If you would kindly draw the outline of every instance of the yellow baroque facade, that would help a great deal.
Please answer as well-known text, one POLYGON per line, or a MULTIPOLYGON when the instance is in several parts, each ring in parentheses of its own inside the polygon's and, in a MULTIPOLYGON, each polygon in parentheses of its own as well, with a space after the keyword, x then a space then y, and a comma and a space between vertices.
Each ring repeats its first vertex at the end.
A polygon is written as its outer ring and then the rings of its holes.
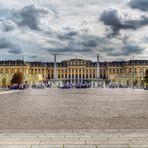
MULTIPOLYGON (((6 81, 6 86, 10 85, 10 82, 15 72, 19 71, 23 72, 25 77, 25 81, 26 81, 30 84, 37 83, 35 82, 47 81, 51 82, 56 80, 57 81, 68 81, 72 83, 81 83, 84 81, 95 81, 98 79, 97 76, 97 62, 93 62, 89 60, 79 59, 75 59, 67 60, 59 62, 56 63, 56 68, 54 62, 24 62, 19 60, 15 61, 0 61, 0 87, 2 87, 2 81, 5 77, 6 81)), ((120 83, 124 86, 127 86, 132 87, 133 82, 135 84, 137 88, 141 88, 143 83, 144 75, 145 77, 145 72, 148 68, 148 60, 137 60, 131 61, 133 60, 129 61, 123 61, 103 62, 99 62, 99 76, 102 80, 115 82, 120 83)))

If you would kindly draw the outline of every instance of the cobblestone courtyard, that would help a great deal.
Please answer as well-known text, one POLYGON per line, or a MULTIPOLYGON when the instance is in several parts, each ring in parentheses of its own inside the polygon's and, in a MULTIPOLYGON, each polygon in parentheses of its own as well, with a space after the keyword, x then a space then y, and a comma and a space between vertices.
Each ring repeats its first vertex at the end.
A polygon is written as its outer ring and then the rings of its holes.
POLYGON ((141 90, 121 89, 87 89, 81 90, 75 89, 71 90, 49 89, 44 90, 31 90, 23 91, 15 93, 5 94, 0 95, 0 130, 15 130, 19 129, 24 130, 43 130, 47 129, 50 130, 73 129, 141 129, 148 128, 148 91, 141 90))

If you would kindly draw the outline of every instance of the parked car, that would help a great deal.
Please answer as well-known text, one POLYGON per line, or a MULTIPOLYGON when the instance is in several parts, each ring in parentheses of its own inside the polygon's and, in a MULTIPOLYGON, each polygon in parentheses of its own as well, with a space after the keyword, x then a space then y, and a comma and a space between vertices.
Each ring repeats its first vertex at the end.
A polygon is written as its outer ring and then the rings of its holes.
POLYGON ((88 84, 79 84, 75 85, 75 88, 79 89, 80 88, 90 88, 90 85, 88 84))
POLYGON ((72 89, 73 88, 72 85, 68 84, 64 84, 66 85, 60 86, 60 89, 72 89))
POLYGON ((37 84, 33 84, 32 87, 34 89, 46 89, 46 87, 44 83, 35 83, 37 84))
POLYGON ((118 88, 118 84, 117 84, 114 82, 110 82, 108 86, 110 87, 108 88, 118 88))
POLYGON ((24 90, 28 88, 30 87, 24 84, 22 84, 18 85, 20 84, 16 84, 14 85, 10 85, 8 88, 12 90, 24 90))

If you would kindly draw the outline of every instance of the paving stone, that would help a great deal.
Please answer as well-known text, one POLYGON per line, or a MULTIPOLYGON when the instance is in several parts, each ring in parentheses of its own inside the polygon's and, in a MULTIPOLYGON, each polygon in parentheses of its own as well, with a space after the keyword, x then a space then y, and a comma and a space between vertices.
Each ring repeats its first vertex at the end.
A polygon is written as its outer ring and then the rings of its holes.
POLYGON ((31 148, 31 145, 0 145, 0 148, 31 148))
POLYGON ((138 137, 136 138, 140 137, 143 138, 141 137, 145 138, 143 137, 148 137, 148 133, 128 133, 130 134, 126 134, 120 135, 121 139, 123 137, 138 137))
POLYGON ((30 140, 0 140, 0 144, 2 145, 3 144, 7 145, 5 144, 14 145, 25 145, 38 144, 41 142, 37 140, 34 141, 30 140))
POLYGON ((59 137, 60 138, 64 138, 65 136, 66 135, 58 134, 44 134, 46 135, 38 136, 36 137, 41 138, 43 137, 48 138, 54 138, 55 136, 55 138, 59 137))
POLYGON ((114 141, 110 140, 112 141, 106 140, 103 141, 99 140, 94 141, 96 140, 89 140, 91 141, 86 141, 86 144, 93 144, 102 145, 106 144, 107 145, 111 145, 115 144, 118 145, 122 145, 131 144, 131 142, 126 140, 126 141, 121 140, 119 141, 114 141))
POLYGON ((97 147, 95 148, 129 148, 129 146, 127 145, 97 145, 97 147))
POLYGON ((131 140, 132 144, 137 145, 144 145, 142 144, 147 145, 148 145, 148 140, 144 140, 138 139, 140 140, 131 140))
POLYGON ((148 142, 148 137, 136 137, 137 140, 147 140, 148 142))
POLYGON ((37 133, 8 133, 7 135, 15 137, 25 137, 25 136, 29 137, 30 136, 31 137, 44 136, 44 134, 40 133, 41 134, 37 133))
POLYGON ((63 148, 63 145, 33 145, 29 148, 63 148))
POLYGON ((60 145, 60 146, 64 144, 67 145, 86 145, 84 144, 93 145, 138 145, 136 144, 141 145, 143 144, 148 145, 148 141, 147 132, 144 131, 142 132, 141 133, 139 129, 137 133, 135 131, 131 133, 126 130, 125 131, 128 132, 123 134, 124 131, 122 130, 122 132, 116 133, 114 132, 119 132, 116 130, 107 130, 111 133, 106 133, 106 135, 104 131, 103 135, 101 130, 101 135, 99 132, 90 134, 90 132, 84 132, 82 133, 78 131, 79 132, 74 132, 74 133, 70 131, 69 133, 67 130, 65 134, 64 132, 60 133, 56 132, 52 133, 53 132, 47 133, 37 133, 37 135, 34 133, 11 133, 13 132, 2 134, 1 132, 0 138, 0 142, 1 146, 4 145, 32 145, 36 146, 36 145, 40 144, 44 146, 51 145, 60 145), (110 132, 112 131, 113 133, 110 132))
POLYGON ((69 134, 70 135, 65 135, 65 138, 71 138, 69 137, 78 138, 91 138, 93 136, 90 134, 77 135, 69 134))
POLYGON ((120 132, 124 132, 129 133, 136 131, 133 129, 119 129, 120 132))
POLYGON ((78 140, 76 141, 80 140, 84 140, 86 139, 81 139, 77 137, 73 137, 63 138, 53 137, 55 138, 50 138, 50 140, 52 140, 57 141, 55 140, 59 141, 70 140, 68 141, 75 140, 75 141, 78 140))
POLYGON ((148 148, 148 145, 142 145, 144 144, 140 145, 130 145, 129 148, 148 148))
POLYGON ((104 129, 104 133, 119 133, 120 132, 119 129, 104 129))
POLYGON ((56 141, 52 140, 50 141, 41 141, 40 144, 42 145, 43 144, 44 145, 51 144, 55 145, 53 144, 61 144, 74 145, 79 145, 77 144, 81 145, 86 144, 84 140, 73 140, 69 141, 69 140, 60 141, 54 140, 56 141))
POLYGON ((86 133, 84 132, 89 132, 91 130, 87 129, 73 129, 72 132, 74 133, 83 132, 86 133))
MULTIPOLYGON (((71 133, 73 132, 73 129, 60 129, 60 130, 57 130, 58 133, 66 133, 66 132, 70 132, 71 133)), ((56 131, 56 130, 55 130, 56 131)), ((52 132, 52 131, 51 132, 52 132)))
POLYGON ((93 133, 104 133, 104 129, 88 129, 88 132, 93 133))
POLYGON ((148 134, 148 129, 133 129, 133 131, 138 132, 147 132, 148 134))
MULTIPOLYGON (((40 141, 47 140, 51 140, 51 138, 45 138, 47 137, 43 138, 44 137, 40 138, 22 138, 21 140, 24 141, 40 141)), ((19 141, 20 141, 20 140, 19 140, 19 141)))
POLYGON ((96 145, 64 145, 64 148, 96 148, 96 145))
MULTIPOLYGON (((87 141, 92 140, 109 140, 109 138, 105 137, 99 137, 93 138, 83 137, 79 139, 82 140, 87 140, 85 141, 89 140, 87 141)), ((120 138, 120 140, 121 140, 121 139, 120 138)))
POLYGON ((122 133, 114 134, 108 134, 102 133, 104 134, 92 134, 92 136, 93 138, 98 137, 121 137, 122 135, 122 133))
POLYGON ((123 138, 119 137, 109 137, 108 140, 113 141, 117 141, 124 140, 122 141, 129 140, 137 140, 137 138, 135 137, 121 137, 123 138))

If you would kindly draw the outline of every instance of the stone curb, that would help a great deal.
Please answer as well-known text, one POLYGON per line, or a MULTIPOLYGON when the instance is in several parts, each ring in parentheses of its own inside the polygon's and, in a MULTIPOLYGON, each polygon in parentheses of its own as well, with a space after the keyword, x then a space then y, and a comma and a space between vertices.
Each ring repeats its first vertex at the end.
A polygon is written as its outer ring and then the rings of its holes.
POLYGON ((20 92, 24 91, 22 90, 11 90, 7 91, 0 91, 0 95, 6 94, 10 94, 20 92))
POLYGON ((88 130, 27 130, 25 133, 25 130, 1 130, 0 133, 0 148, 18 148, 16 147, 25 148, 117 148, 144 148, 142 147, 148 148, 148 129, 105 129, 103 130, 99 129, 93 130, 95 129, 92 129, 88 130))

